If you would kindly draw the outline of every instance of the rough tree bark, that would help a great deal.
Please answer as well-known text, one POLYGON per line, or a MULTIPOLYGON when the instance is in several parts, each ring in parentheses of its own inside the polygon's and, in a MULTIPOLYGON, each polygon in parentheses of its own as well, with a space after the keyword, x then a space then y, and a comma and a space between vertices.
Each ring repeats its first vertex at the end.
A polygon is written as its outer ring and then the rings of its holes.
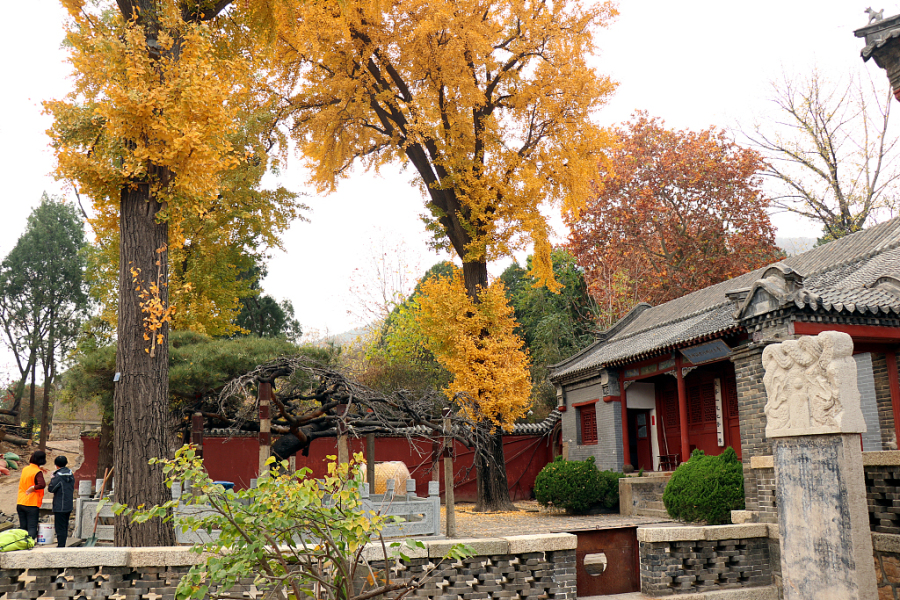
MULTIPOLYGON (((157 223, 156 216, 163 206, 151 197, 148 183, 140 183, 133 189, 124 189, 121 193, 118 334, 116 367, 121 376, 114 394, 114 473, 116 501, 130 506, 162 504, 170 498, 161 465, 148 465, 149 458, 168 456, 170 449, 168 423, 168 327, 163 323, 164 342, 156 345, 153 353, 149 352, 150 342, 144 339, 145 329, 141 304, 132 275, 131 268, 140 269, 139 277, 142 289, 148 290, 151 282, 159 283, 161 301, 168 303, 168 288, 160 283, 167 281, 168 269, 166 254, 158 250, 166 247, 168 239, 168 226, 166 222, 157 223)), ((175 544, 174 528, 160 519, 151 519, 142 524, 133 524, 127 517, 116 517, 115 542, 117 546, 165 546, 175 544)))
POLYGON ((113 425, 113 421, 104 416, 101 421, 98 458, 97 471, 95 478, 102 478, 105 472, 109 469, 113 467, 113 444, 114 438, 113 425))

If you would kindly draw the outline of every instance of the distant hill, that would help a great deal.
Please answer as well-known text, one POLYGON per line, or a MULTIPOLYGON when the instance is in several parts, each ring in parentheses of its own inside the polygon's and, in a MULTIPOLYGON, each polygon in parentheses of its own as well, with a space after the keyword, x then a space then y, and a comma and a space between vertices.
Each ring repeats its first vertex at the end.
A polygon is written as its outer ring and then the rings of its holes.
POLYGON ((803 237, 776 237, 775 240, 776 245, 783 250, 790 256, 801 254, 813 248, 817 242, 817 238, 803 237))
POLYGON ((354 342, 361 336, 365 336, 368 330, 365 326, 336 334, 326 334, 308 341, 311 345, 324 347, 327 346, 345 346, 354 342))

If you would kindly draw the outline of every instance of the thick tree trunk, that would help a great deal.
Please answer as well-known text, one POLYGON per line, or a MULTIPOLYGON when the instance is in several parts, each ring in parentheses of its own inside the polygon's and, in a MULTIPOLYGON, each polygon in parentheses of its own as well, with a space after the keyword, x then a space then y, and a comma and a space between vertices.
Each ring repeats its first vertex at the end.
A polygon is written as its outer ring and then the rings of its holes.
MULTIPOLYGON (((161 332, 165 338, 150 352, 152 340, 146 340, 141 303, 132 274, 132 269, 140 269, 137 275, 141 289, 149 291, 151 282, 159 284, 160 298, 167 305, 168 287, 162 284, 168 281, 167 254, 162 250, 167 246, 168 228, 166 223, 157 223, 155 218, 162 206, 150 196, 148 185, 141 183, 134 190, 124 189, 121 195, 120 224, 120 261, 117 364, 120 379, 115 388, 114 441, 115 500, 130 506, 162 504, 170 498, 161 465, 148 465, 150 458, 167 457, 170 449, 168 423, 168 328, 164 324, 161 332)), ((134 524, 124 517, 116 517, 115 541, 117 546, 162 546, 175 544, 173 527, 159 519, 151 519, 142 524, 134 524)))
POLYGON ((96 479, 102 478, 105 472, 109 469, 113 467, 113 422, 111 417, 108 418, 104 415, 101 422, 97 470, 96 479))
MULTIPOLYGON (((487 442, 484 447, 476 451, 477 498, 475 511, 514 510, 509 494, 502 438, 502 431, 498 429, 494 434, 482 436, 487 442)), ((488 275, 486 262, 463 262, 463 276, 467 293, 475 304, 479 302, 477 292, 488 286, 488 275)))
POLYGON ((515 508, 510 499, 503 446, 502 430, 498 429, 494 433, 487 436, 485 446, 476 450, 475 458, 476 464, 477 498, 475 511, 501 511, 514 510, 515 508))

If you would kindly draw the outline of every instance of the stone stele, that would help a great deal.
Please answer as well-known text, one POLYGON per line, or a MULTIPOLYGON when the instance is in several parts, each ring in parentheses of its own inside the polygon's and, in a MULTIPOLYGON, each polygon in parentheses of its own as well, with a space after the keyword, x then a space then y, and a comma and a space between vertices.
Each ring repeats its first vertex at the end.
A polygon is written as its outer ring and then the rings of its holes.
POLYGON ((852 357, 853 343, 849 334, 833 331, 826 331, 814 336, 804 336, 799 339, 770 345, 763 352, 762 360, 765 371, 764 382, 768 399, 765 410, 767 420, 766 435, 770 438, 827 434, 862 433, 866 428, 860 406, 860 396, 857 386, 856 364, 852 357))

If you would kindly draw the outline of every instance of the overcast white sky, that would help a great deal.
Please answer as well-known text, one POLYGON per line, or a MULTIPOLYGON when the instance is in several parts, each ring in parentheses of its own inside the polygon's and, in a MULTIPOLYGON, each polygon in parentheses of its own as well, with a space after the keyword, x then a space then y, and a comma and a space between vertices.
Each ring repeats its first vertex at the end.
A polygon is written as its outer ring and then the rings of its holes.
MULTIPOLYGON (((863 43, 851 33, 868 22, 864 11, 870 0, 803 0, 746 2, 647 0, 621 0, 619 17, 600 37, 600 52, 595 65, 619 82, 618 92, 598 118, 609 125, 625 120, 638 108, 664 119, 671 127, 701 129, 714 125, 727 127, 766 115, 770 81, 785 71, 793 74, 817 65, 821 72, 836 78, 864 68, 859 54, 863 43)), ((358 325, 348 313, 352 270, 364 263, 370 239, 386 236, 420 252, 423 271, 438 259, 426 250, 424 230, 418 217, 424 204, 408 173, 384 171, 380 177, 359 172, 333 195, 308 197, 310 223, 297 222, 284 237, 285 252, 274 251, 263 288, 278 299, 291 298, 304 329, 337 333, 358 325)), ((42 115, 41 100, 64 96, 69 86, 64 52, 60 48, 64 11, 55 0, 4 3, 4 17, 0 23, 0 79, 4 87, 0 100, 0 180, 4 211, 0 224, 0 256, 5 256, 14 245, 32 208, 38 203, 43 191, 60 194, 62 187, 50 177, 54 162, 45 133, 50 121, 42 115)), ((774 217, 781 236, 818 236, 819 227, 780 216, 774 217)), ((303 174, 295 165, 282 174, 280 180, 295 190, 304 190, 303 174)), ((900 13, 900 2, 873 6, 887 16, 900 13)), ((870 60, 873 77, 887 78, 870 60)), ((492 272, 499 275, 506 263, 491 266, 492 272)))

